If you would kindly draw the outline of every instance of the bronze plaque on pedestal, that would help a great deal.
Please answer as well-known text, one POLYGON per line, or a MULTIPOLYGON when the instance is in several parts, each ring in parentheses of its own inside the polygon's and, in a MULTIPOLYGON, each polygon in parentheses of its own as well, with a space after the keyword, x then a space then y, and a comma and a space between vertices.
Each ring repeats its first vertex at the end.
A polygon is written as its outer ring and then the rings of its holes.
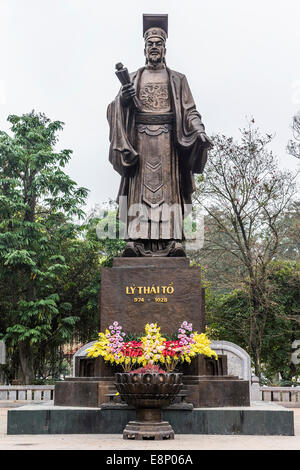
POLYGON ((194 331, 205 332, 204 290, 201 285, 201 268, 190 267, 188 258, 175 258, 146 257, 142 258, 115 258, 113 268, 102 268, 102 274, 100 300, 100 329, 104 332, 115 320, 121 325, 126 333, 143 333, 146 323, 158 323, 163 334, 174 334, 178 329, 183 321, 192 322, 194 331))

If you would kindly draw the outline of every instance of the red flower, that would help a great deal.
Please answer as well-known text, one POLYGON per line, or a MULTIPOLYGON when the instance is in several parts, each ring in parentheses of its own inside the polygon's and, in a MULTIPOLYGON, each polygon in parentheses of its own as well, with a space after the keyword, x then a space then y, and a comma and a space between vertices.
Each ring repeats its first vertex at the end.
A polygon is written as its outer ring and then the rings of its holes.
POLYGON ((123 344, 121 351, 124 356, 135 357, 142 355, 142 348, 141 350, 142 343, 140 342, 134 341, 130 341, 123 344))

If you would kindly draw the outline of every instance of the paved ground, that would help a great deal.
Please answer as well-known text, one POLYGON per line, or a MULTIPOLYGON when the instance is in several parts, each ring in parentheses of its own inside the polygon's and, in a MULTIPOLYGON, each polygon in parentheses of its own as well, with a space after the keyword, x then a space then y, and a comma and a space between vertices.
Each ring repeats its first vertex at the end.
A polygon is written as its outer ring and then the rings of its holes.
MULTIPOLYGON (((122 435, 98 435, 94 434, 66 435, 7 435, 7 403, 1 403, 0 408, 0 450, 110 450, 300 450, 300 408, 293 409, 294 413, 295 427, 295 436, 250 436, 183 435, 176 435, 174 441, 138 441, 140 442, 122 440, 122 435)), ((10 407, 16 406, 11 403, 10 407)))

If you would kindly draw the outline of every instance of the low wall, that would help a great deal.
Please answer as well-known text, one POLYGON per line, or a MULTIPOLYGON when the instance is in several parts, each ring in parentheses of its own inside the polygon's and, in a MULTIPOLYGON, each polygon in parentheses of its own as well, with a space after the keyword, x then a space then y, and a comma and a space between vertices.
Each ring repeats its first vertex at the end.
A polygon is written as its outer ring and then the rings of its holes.
POLYGON ((261 400, 265 402, 275 402, 282 405, 289 405, 292 407, 293 405, 300 406, 300 387, 270 387, 264 386, 259 388, 261 396, 261 400))
POLYGON ((0 400, 17 401, 48 401, 54 399, 54 385, 0 385, 0 400))

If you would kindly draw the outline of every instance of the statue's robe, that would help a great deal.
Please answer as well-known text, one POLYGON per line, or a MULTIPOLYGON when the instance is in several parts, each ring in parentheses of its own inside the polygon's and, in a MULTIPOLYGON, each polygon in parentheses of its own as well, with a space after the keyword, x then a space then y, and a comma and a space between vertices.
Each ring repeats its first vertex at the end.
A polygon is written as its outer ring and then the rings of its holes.
MULTIPOLYGON (((182 229, 178 235, 178 224, 182 227, 182 213, 186 214, 185 208, 190 206, 192 202, 192 194, 195 189, 194 178, 194 173, 202 173, 207 159, 207 147, 199 139, 199 132, 205 131, 200 115, 197 110, 186 78, 183 74, 167 69, 170 108, 173 118, 171 124, 156 123, 151 125, 147 120, 145 125, 140 117, 147 113, 138 114, 132 102, 127 106, 122 105, 120 91, 113 103, 109 104, 107 115, 110 128, 110 142, 109 159, 115 170, 122 176, 118 196, 126 196, 128 209, 139 204, 152 209, 148 213, 147 224, 150 219, 160 223, 159 231, 147 228, 134 237, 130 229, 128 239, 136 238, 147 239, 184 239, 182 229), (171 215, 160 208, 178 205, 181 209, 180 213, 174 214, 169 233, 166 237, 161 225, 165 218, 169 219, 171 215)), ((130 75, 139 98, 141 78, 145 67, 130 75)), ((155 113, 151 110, 150 115, 170 114, 156 109, 155 113)))

